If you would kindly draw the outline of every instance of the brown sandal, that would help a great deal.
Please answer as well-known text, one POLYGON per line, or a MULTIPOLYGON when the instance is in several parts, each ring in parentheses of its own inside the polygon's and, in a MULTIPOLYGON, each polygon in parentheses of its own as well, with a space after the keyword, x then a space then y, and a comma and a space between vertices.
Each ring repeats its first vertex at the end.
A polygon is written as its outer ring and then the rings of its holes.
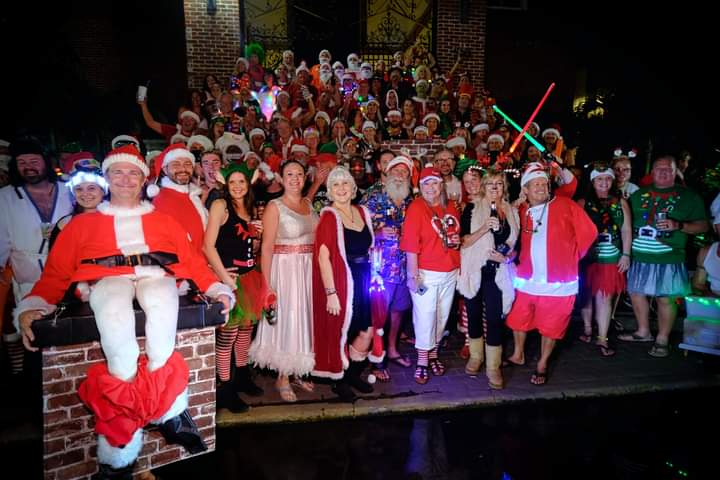
POLYGON ((416 383, 423 385, 427 383, 429 379, 428 371, 428 367, 426 366, 417 365, 414 376, 416 383))
POLYGON ((444 375, 446 370, 444 365, 438 360, 440 359, 430 359, 429 361, 429 365, 431 369, 434 376, 440 376, 444 375))

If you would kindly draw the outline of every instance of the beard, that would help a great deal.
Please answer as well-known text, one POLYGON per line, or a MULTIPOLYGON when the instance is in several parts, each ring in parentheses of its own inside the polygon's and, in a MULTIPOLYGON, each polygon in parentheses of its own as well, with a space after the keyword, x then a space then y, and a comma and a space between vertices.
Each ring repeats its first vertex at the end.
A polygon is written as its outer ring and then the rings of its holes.
MULTIPOLYGON (((173 181, 173 182, 179 185, 188 185, 190 182, 192 178, 192 174, 185 175, 181 177, 177 174, 169 178, 173 181)), ((185 173, 187 172, 182 172, 185 173)))
POLYGON ((409 180, 403 180, 401 181, 393 179, 390 179, 385 186, 386 192, 389 198, 395 202, 399 202, 407 198, 410 193, 410 184, 409 180))
POLYGON ((39 171, 35 169, 30 168, 22 171, 20 175, 23 181, 27 184, 31 185, 35 185, 45 180, 47 176, 39 171))

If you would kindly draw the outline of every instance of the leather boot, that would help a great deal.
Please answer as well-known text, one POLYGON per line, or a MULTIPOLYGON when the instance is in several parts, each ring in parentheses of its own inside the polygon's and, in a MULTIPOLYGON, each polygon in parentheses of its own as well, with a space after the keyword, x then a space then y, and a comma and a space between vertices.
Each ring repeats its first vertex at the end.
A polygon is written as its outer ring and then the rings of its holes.
POLYGON ((235 372, 235 376, 233 380, 235 391, 244 393, 252 397, 259 397, 264 395, 264 390, 256 385, 253 381, 251 375, 251 369, 247 366, 242 367, 236 367, 235 372))
POLYGON ((92 476, 92 480, 132 480, 134 467, 136 466, 136 462, 134 462, 126 467, 116 468, 112 468, 110 465, 102 463, 98 464, 99 469, 97 473, 92 476))
POLYGON ((486 373, 490 388, 499 390, 504 388, 504 382, 501 370, 502 356, 502 346, 491 346, 487 345, 487 354, 486 373))
POLYGON ((484 361, 485 353, 485 348, 484 337, 469 339, 470 345, 469 343, 470 356, 465 367, 465 372, 469 375, 474 376, 478 374, 484 361))
POLYGON ((360 361, 355 361, 351 360, 349 367, 345 373, 345 378, 348 384, 353 388, 357 390, 361 393, 372 393, 374 390, 373 386, 361 379, 361 375, 365 368, 367 362, 366 360, 360 361))
POLYGON ((187 408, 183 413, 166 421, 158 427, 168 444, 179 444, 185 448, 190 454, 195 454, 203 452, 208 449, 199 432, 195 423, 190 415, 187 408))
POLYGON ((233 384, 228 381, 226 382, 221 382, 219 380, 216 393, 216 401, 218 409, 225 408, 234 413, 244 413, 248 411, 249 407, 237 394, 233 384))
POLYGON ((332 384, 331 389, 343 402, 352 402, 358 398, 348 383, 345 377, 338 380, 332 384))

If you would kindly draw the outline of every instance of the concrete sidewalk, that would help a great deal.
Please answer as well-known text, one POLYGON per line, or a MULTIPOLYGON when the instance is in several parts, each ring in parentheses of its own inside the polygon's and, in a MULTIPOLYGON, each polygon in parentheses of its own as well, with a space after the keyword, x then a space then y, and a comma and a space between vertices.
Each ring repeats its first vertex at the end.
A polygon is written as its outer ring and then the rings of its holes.
MULTIPOLYGON (((450 337, 448 348, 441 352, 441 359, 447 367, 446 375, 439 377, 430 376, 428 384, 420 385, 413 380, 414 366, 406 369, 392 363, 389 368, 392 378, 389 383, 376 383, 374 393, 360 397, 353 403, 341 403, 331 391, 329 384, 317 384, 313 394, 295 389, 299 401, 294 404, 283 403, 274 387, 274 378, 268 374, 257 374, 256 381, 266 392, 261 398, 242 397, 253 408, 246 414, 233 414, 224 409, 219 411, 217 417, 218 426, 319 421, 330 419, 343 419, 391 414, 401 414, 494 406, 500 404, 571 398, 617 396, 629 394, 720 386, 720 370, 715 359, 673 348, 669 357, 660 359, 649 356, 647 352, 652 344, 611 341, 617 353, 612 357, 601 357, 598 347, 580 342, 576 339, 583 329, 581 322, 573 321, 564 341, 560 342, 553 356, 547 384, 540 387, 529 382, 539 351, 539 337, 530 334, 527 344, 527 365, 520 367, 503 368, 506 388, 499 391, 490 389, 483 371, 478 377, 470 377, 464 373, 465 362, 458 355, 463 339, 457 334, 450 337)), ((414 349, 409 345, 403 345, 402 351, 414 358, 414 349)), ((673 339, 672 345, 679 343, 679 339, 673 339)))

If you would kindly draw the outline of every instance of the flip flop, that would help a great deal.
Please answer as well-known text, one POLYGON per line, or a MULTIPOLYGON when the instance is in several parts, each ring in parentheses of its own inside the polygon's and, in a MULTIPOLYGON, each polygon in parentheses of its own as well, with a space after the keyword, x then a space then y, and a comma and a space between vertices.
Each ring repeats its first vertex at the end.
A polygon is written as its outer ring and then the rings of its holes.
POLYGON ((536 370, 532 375, 530 379, 530 383, 537 386, 541 386, 546 384, 548 379, 548 372, 540 372, 536 370))
POLYGON ((654 343, 654 344, 648 353, 651 356, 658 358, 664 358, 668 356, 670 348, 668 344, 664 344, 654 343))
POLYGON ((375 376, 377 381, 382 382, 388 382, 392 379, 389 372, 388 369, 382 367, 372 366, 370 372, 371 374, 375 376))
POLYGON ((654 337, 651 335, 644 337, 638 335, 635 332, 631 334, 623 334, 617 336, 618 340, 629 342, 642 343, 647 343, 654 342, 654 337))
POLYGON ((407 355, 402 355, 402 354, 396 357, 391 357, 389 356, 387 357, 389 361, 398 365, 404 368, 409 368, 412 364, 412 363, 410 359, 407 355))
POLYGON ((502 361, 501 366, 506 368, 509 367, 521 367, 525 365, 525 363, 520 364, 512 361, 509 358, 502 361))
POLYGON ((315 389, 315 386, 313 382, 303 380, 298 378, 294 378, 291 382, 291 384, 303 390, 304 391, 309 393, 313 393, 315 389))
POLYGON ((606 345, 598 344, 597 346, 598 346, 600 351, 600 355, 603 357, 611 357, 615 355, 616 351, 612 349, 608 346, 606 345))
POLYGON ((428 371, 428 367, 426 366, 417 365, 414 376, 416 383, 423 385, 427 383, 429 379, 428 371))
POLYGON ((583 334, 578 337, 578 340, 582 342, 587 344, 591 343, 593 339, 592 332, 590 334, 586 333, 583 334))
POLYGON ((297 398, 295 393, 290 385, 286 385, 281 387, 275 385, 275 388, 279 393, 282 400, 289 403, 293 403, 297 401, 297 398))
POLYGON ((443 363, 438 359, 430 359, 429 361, 429 365, 432 372, 434 376, 441 376, 445 374, 446 369, 443 363))

